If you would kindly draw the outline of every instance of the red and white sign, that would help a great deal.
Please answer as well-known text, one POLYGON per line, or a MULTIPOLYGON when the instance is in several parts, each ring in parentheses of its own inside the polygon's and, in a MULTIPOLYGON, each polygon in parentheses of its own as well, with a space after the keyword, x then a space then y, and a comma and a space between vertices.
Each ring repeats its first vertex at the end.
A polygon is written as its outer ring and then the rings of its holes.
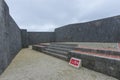
POLYGON ((73 57, 69 60, 71 61, 68 63, 74 67, 79 68, 81 65, 81 60, 73 57))
POLYGON ((117 47, 120 51, 120 43, 117 43, 117 47))

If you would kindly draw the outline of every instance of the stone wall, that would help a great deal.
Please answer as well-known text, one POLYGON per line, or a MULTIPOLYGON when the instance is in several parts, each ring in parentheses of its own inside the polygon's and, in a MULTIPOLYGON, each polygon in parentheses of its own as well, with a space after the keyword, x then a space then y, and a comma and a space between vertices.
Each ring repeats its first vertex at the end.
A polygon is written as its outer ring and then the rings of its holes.
POLYGON ((26 29, 21 29, 21 33, 22 41, 22 48, 28 48, 29 44, 28 39, 28 33, 26 29))
POLYGON ((55 38, 54 34, 55 36, 54 32, 28 32, 28 39, 29 45, 31 45, 41 43, 45 43, 54 42, 55 38))
POLYGON ((120 36, 119 38, 120 32, 120 16, 114 16, 116 17, 112 17, 99 20, 88 22, 84 23, 72 24, 68 25, 55 29, 55 35, 56 33, 55 39, 56 37, 56 42, 120 42, 120 36))
POLYGON ((3 72, 12 60, 19 51, 21 48, 21 34, 20 30, 17 25, 14 21, 9 14, 9 10, 8 7, 4 1, 5 0, 0 0, 0 74, 3 72))
POLYGON ((8 34, 9 38, 9 50, 10 56, 9 57, 9 61, 13 59, 16 54, 18 53, 21 48, 21 31, 18 26, 12 18, 13 17, 9 17, 9 25, 7 29, 10 29, 8 30, 9 36, 8 34))
POLYGON ((18 26, 13 19, 9 14, 9 9, 4 0, 0 0, 0 74, 2 73, 12 60, 20 50, 22 47, 25 48, 29 46, 27 45, 31 45, 41 43, 58 42, 120 42, 120 16, 117 16, 109 18, 93 21, 85 23, 72 24, 68 25, 55 29, 55 32, 27 32, 27 30, 20 30, 18 26))
POLYGON ((7 38, 6 40, 7 36, 5 24, 6 23, 5 20, 5 13, 4 15, 5 11, 5 8, 3 2, 3 0, 0 0, 0 73, 2 73, 5 68, 8 64, 7 63, 7 54, 9 49, 7 45, 9 45, 5 42, 7 42, 7 38))

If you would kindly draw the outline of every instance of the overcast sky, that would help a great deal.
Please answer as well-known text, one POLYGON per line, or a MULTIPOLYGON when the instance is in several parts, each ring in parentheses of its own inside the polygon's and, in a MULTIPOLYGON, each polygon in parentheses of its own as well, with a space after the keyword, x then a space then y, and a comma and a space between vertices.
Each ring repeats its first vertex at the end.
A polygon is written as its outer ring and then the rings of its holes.
POLYGON ((103 18, 119 15, 120 15, 120 0, 6 0, 7 4, 8 4, 10 9, 10 13, 11 15, 19 26, 20 28, 24 29, 28 29, 28 31, 54 31, 55 28, 65 25, 73 23, 77 23, 90 21, 103 18))

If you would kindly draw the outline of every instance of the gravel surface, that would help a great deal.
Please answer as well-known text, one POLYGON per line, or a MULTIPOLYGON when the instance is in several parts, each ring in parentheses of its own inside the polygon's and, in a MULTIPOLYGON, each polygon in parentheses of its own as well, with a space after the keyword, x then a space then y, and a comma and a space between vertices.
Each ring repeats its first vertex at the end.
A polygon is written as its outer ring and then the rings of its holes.
POLYGON ((82 67, 80 69, 76 69, 72 67, 68 64, 68 62, 61 60, 51 56, 47 55, 44 54, 30 49, 31 48, 26 48, 28 49, 22 49, 6 70, 0 77, 0 80, 118 80, 116 79, 103 74, 96 72, 93 71, 82 67))

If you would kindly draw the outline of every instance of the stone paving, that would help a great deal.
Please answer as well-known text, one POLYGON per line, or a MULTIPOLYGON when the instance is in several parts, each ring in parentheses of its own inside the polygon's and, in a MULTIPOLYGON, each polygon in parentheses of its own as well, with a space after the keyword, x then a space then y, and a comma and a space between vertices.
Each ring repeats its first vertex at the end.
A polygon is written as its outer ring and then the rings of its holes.
POLYGON ((25 49, 22 49, 16 57, 5 71, 0 77, 0 80, 118 80, 116 79, 103 74, 96 72, 93 71, 82 67, 80 69, 76 69, 72 67, 67 63, 69 62, 64 61, 48 55, 35 51, 29 48, 25 49))

